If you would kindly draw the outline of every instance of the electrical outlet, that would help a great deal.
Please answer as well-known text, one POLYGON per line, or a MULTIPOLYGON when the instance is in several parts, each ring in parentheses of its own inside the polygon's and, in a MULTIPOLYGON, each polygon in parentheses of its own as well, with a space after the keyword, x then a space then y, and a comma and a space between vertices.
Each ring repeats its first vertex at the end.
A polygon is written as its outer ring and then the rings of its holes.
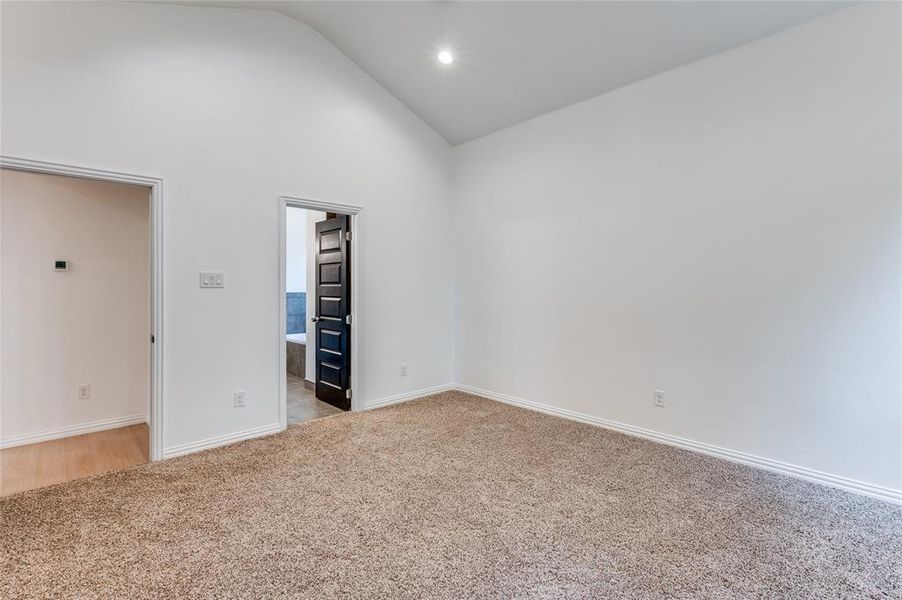
POLYGON ((78 388, 78 398, 81 400, 85 400, 90 399, 91 395, 91 385, 79 385, 78 388))
POLYGON ((665 392, 664 390, 655 389, 653 393, 653 402, 654 406, 663 408, 666 407, 665 392))
POLYGON ((246 391, 234 391, 234 408, 241 408, 246 406, 246 391))
POLYGON ((407 364, 401 364, 400 367, 400 376, 405 378, 408 374, 408 368, 407 364))

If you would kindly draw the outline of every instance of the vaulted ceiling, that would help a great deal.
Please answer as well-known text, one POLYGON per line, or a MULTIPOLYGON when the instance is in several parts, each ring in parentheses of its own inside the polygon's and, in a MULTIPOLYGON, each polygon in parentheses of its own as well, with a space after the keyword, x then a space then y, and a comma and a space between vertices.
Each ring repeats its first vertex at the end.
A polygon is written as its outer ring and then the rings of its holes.
POLYGON ((455 2, 253 2, 218 3, 232 7, 275 10, 312 26, 454 146, 542 114, 784 30, 851 5, 847 2, 791 1, 455 2), (455 61, 444 67, 435 58, 441 48, 453 52, 455 61))

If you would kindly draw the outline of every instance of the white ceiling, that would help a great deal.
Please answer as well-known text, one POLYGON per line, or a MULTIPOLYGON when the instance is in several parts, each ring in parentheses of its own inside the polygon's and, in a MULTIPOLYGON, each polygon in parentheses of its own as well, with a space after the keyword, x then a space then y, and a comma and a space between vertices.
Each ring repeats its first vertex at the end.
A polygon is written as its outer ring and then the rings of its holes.
POLYGON ((462 2, 227 2, 226 6, 276 10, 312 26, 452 144, 457 145, 511 125, 794 26, 850 5, 846 2, 780 1, 462 2), (445 68, 435 60, 439 48, 448 48, 456 55, 454 64, 445 68))

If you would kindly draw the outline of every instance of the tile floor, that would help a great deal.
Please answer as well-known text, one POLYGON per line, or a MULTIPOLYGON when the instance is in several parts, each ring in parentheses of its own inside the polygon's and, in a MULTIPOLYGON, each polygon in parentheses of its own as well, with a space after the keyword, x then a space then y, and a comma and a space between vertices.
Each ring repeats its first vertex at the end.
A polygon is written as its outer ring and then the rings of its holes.
POLYGON ((306 388, 303 379, 289 373, 287 377, 287 419, 289 425, 296 423, 303 422, 344 412, 340 409, 316 399, 314 391, 306 388))

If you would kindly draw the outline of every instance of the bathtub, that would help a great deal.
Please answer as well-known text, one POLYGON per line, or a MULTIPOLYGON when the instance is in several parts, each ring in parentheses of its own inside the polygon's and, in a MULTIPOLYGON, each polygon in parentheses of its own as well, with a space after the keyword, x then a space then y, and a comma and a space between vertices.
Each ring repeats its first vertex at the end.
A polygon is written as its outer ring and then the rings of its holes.
POLYGON ((306 333, 294 333, 290 334, 286 334, 286 341, 289 342, 306 345, 306 333))
POLYGON ((286 371, 291 374, 306 380, 306 333, 294 333, 292 334, 286 334, 286 371))

